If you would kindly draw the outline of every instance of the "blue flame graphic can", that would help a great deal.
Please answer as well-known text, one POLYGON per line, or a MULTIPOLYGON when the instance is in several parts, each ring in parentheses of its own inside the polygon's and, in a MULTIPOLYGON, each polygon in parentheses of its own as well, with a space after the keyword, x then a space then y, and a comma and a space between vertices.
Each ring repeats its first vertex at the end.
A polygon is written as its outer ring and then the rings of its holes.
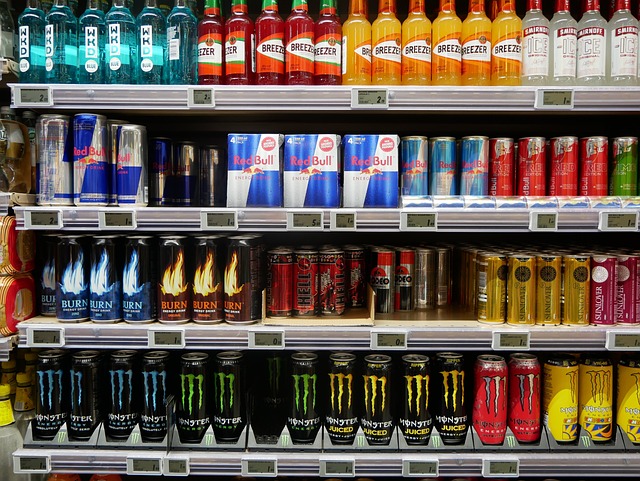
POLYGON ((70 126, 70 120, 68 116, 53 114, 46 114, 39 117, 36 126, 36 136, 38 148, 37 167, 37 182, 36 201, 38 205, 73 205, 73 171, 72 138, 69 134, 70 126))
POLYGON ((433 137, 429 141, 430 177, 430 186, 429 190, 431 195, 442 195, 446 196, 459 194, 457 174, 457 149, 455 137, 433 137))
POLYGON ((193 142, 176 142, 174 146, 173 171, 173 183, 172 187, 173 193, 173 205, 180 206, 194 206, 198 205, 196 189, 198 174, 197 170, 199 149, 197 144, 193 142))
POLYGON ((102 235, 93 237, 93 241, 91 249, 90 294, 90 319, 95 322, 117 322, 122 320, 122 308, 121 304, 122 292, 121 274, 122 270, 118 246, 119 235, 102 235))
POLYGON ((124 120, 109 119, 107 120, 108 150, 108 170, 110 181, 109 204, 114 205, 118 205, 117 194, 117 161, 119 138, 119 132, 122 125, 126 124, 124 120))
POLYGON ((74 116, 73 123, 73 129, 74 145, 73 149, 74 181, 74 205, 84 205, 103 206, 108 204, 109 200, 111 175, 108 162, 107 147, 108 143, 106 117, 101 115, 81 113, 74 116))
POLYGON ((76 322, 89 320, 89 257, 85 251, 83 236, 73 235, 59 236, 56 253, 56 314, 59 321, 64 322, 76 322))
POLYGON ((55 265, 58 234, 45 234, 41 237, 41 241, 38 245, 39 267, 38 297, 39 313, 43 316, 56 316, 56 290, 55 265))
POLYGON ((155 262, 153 236, 129 236, 126 240, 122 281, 122 299, 123 319, 130 323, 148 323, 156 320, 155 262))
POLYGON ((460 176, 460 195, 484 196, 488 196, 489 152, 489 142, 488 137, 480 136, 467 136, 462 139, 461 171, 460 176))
POLYGON ((174 195, 171 192, 171 179, 173 163, 172 141, 168 138, 157 137, 150 140, 149 177, 149 206, 170 206, 174 195))
POLYGON ((414 195, 417 196, 425 196, 429 194, 428 141, 427 137, 421 136, 409 136, 401 138, 401 195, 406 196, 414 195))
POLYGON ((146 206, 148 202, 147 153, 146 127, 139 125, 125 124, 118 127, 117 164, 117 200, 119 205, 136 206, 146 206))

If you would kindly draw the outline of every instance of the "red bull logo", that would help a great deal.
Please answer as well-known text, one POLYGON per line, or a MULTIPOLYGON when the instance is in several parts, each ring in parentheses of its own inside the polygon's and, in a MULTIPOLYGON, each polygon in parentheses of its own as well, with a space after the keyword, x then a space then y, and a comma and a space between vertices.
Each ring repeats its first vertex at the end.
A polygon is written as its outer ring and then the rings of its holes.
POLYGON ((106 150, 104 147, 98 148, 91 146, 86 146, 80 149, 74 146, 73 155, 77 157, 99 157, 106 158, 106 150))
POLYGON ((387 166, 393 166, 394 162, 392 161, 394 160, 393 156, 380 157, 376 156, 372 156, 367 158, 361 159, 353 155, 350 162, 352 166, 364 167, 387 166))
POLYGON ((411 175, 417 175, 428 171, 428 163, 424 160, 414 160, 407 162, 403 162, 402 168, 406 174, 411 175))
POLYGON ((300 158, 293 156, 289 157, 290 165, 298 167, 306 167, 308 168, 303 170, 309 170, 308 167, 327 166, 335 165, 335 160, 333 156, 330 155, 322 157, 314 156, 310 156, 306 158, 300 158))

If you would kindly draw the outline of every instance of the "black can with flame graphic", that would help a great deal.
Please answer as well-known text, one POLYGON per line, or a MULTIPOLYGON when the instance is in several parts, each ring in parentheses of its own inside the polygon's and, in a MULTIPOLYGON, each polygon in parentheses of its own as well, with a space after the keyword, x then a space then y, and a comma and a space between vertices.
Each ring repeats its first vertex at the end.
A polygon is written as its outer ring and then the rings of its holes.
POLYGON ((325 418, 325 424, 328 436, 333 444, 342 444, 351 445, 355 439, 359 424, 355 403, 356 397, 354 391, 356 384, 356 355, 345 352, 337 352, 331 354, 329 358, 328 380, 329 384, 327 410, 325 418))
POLYGON ((192 314, 194 322, 205 324, 219 323, 224 320, 223 268, 225 261, 225 251, 222 246, 225 236, 219 235, 204 235, 195 237, 195 266, 192 287, 193 291, 192 298, 192 314))
POLYGON ((364 406, 361 424, 365 437, 370 445, 388 445, 391 440, 395 427, 391 402, 392 358, 386 355, 378 354, 371 354, 364 357, 365 366, 363 378, 364 406))
POLYGON ((436 360, 433 372, 434 378, 434 395, 433 411, 435 419, 434 423, 444 444, 463 444, 466 438, 468 427, 467 409, 465 403, 465 372, 464 359, 462 354, 450 352, 445 352, 436 354, 436 360))
POLYGON ((227 252, 227 261, 224 276, 224 310, 226 322, 237 324, 244 324, 257 322, 262 319, 262 312, 263 266, 264 249, 261 243, 261 237, 253 235, 230 236, 227 252))
POLYGON ((159 275, 157 297, 158 320, 162 323, 172 324, 188 322, 191 318, 190 286, 185 256, 185 236, 161 236, 159 240, 159 275))
POLYGON ((402 357, 404 382, 405 386, 403 393, 403 404, 399 421, 399 427, 408 445, 426 445, 429 441, 432 429, 432 418, 429 411, 429 395, 430 365, 428 356, 417 354, 407 354, 402 357))

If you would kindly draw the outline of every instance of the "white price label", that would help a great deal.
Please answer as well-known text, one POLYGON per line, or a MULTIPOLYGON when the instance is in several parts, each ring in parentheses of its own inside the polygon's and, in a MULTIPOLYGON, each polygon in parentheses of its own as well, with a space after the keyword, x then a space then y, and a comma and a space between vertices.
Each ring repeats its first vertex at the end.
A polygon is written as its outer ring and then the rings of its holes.
POLYGON ((534 105, 536 109, 562 110, 573 109, 574 107, 574 94, 573 90, 561 89, 537 89, 534 105))
POLYGON ((336 211, 330 211, 330 230, 335 231, 352 231, 356 230, 356 211, 343 211, 340 210, 336 211))
POLYGON ((498 477, 519 477, 519 459, 483 459, 482 472, 482 476, 487 478, 498 477))
POLYGON ((371 331, 371 350, 407 350, 407 345, 408 336, 407 332, 401 331, 392 332, 388 331, 371 331))
POLYGON ((400 230, 407 231, 437 231, 437 220, 438 216, 437 212, 417 212, 401 211, 400 226, 400 230))
POLYGON ((136 212, 134 211, 116 210, 118 211, 98 211, 98 221, 99 229, 104 230, 133 230, 137 228, 136 212))
POLYGON ((530 350, 530 334, 528 331, 512 332, 494 331, 492 335, 492 350, 510 350, 512 349, 525 350, 530 350))
POLYGON ((306 210, 303 212, 291 211, 287 212, 287 230, 318 230, 320 231, 324 229, 324 211, 312 211, 306 210))
POLYGON ((155 329, 148 329, 148 348, 185 348, 185 329, 167 329, 163 330, 155 329))
POLYGON ((606 333, 605 346, 607 350, 613 351, 618 350, 635 351, 640 350, 640 332, 636 331, 630 331, 626 330, 622 331, 608 330, 606 333))
POLYGON ((436 459, 403 459, 403 464, 402 475, 405 477, 435 477, 439 476, 439 461, 436 459))
POLYGON ((268 458, 260 459, 246 458, 241 460, 242 472, 242 476, 247 477, 247 476, 270 477, 276 477, 278 473, 277 466, 277 460, 275 459, 268 458))
POLYGON ((188 476, 190 473, 189 458, 165 458, 164 463, 164 475, 171 476, 188 476))
POLYGON ((599 214, 599 230, 604 231, 638 231, 638 212, 613 212, 601 211, 599 214))
POLYGON ((530 211, 529 229, 532 231, 557 231, 558 229, 557 221, 558 221, 558 212, 538 211, 530 211))
POLYGON ((193 87, 188 90, 187 108, 211 108, 215 107, 215 97, 213 88, 199 87, 193 87))
POLYGON ((201 213, 201 230, 238 230, 238 212, 235 210, 203 210, 201 213))
POLYGON ((50 87, 46 87, 28 88, 18 87, 18 94, 16 99, 14 99, 17 107, 25 107, 29 106, 34 107, 38 107, 53 106, 53 100, 50 87))
POLYGON ((28 210, 24 212, 25 218, 25 228, 34 230, 37 229, 60 229, 63 227, 62 214, 61 210, 28 210))
POLYGON ((284 331, 273 331, 248 331, 248 344, 250 349, 285 349, 285 342, 284 331))
POLYGON ((389 94, 388 89, 374 88, 354 88, 351 92, 351 109, 389 109, 389 94))
POLYGON ((149 458, 127 457, 127 475, 162 475, 162 459, 158 458, 149 458))
POLYGON ((49 456, 23 456, 17 457, 17 456, 13 458, 14 471, 21 473, 49 473, 51 469, 49 456))
POLYGON ((320 459, 320 476, 325 477, 355 477, 355 459, 320 459))
POLYGON ((65 343, 64 328, 42 328, 28 327, 27 334, 27 342, 29 347, 39 347, 46 348, 63 347, 65 343))

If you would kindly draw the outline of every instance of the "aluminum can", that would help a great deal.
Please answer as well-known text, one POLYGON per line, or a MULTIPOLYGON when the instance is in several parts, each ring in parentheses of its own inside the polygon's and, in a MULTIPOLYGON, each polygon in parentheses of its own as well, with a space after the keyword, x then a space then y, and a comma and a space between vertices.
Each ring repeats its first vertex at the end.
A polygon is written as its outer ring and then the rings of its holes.
POLYGON ((479 136, 468 136, 462 138, 462 150, 460 172, 460 195, 487 196, 489 189, 489 141, 487 137, 479 136))
POLYGON ((139 400, 141 396, 140 383, 140 373, 138 367, 138 352, 134 350, 118 350, 111 353, 109 359, 109 376, 110 396, 106 403, 106 414, 104 424, 105 431, 108 438, 124 440, 128 438, 139 422, 140 410, 139 400))
POLYGON ((401 138, 401 195, 406 196, 425 196, 429 194, 429 171, 428 148, 428 141, 427 137, 421 136, 409 136, 401 138))
POLYGON ((458 252, 458 260, 459 278, 457 295, 460 306, 473 310, 475 316, 478 314, 478 306, 477 299, 478 293, 477 280, 477 268, 476 264, 478 257, 479 249, 472 248, 465 246, 461 246, 458 252))
POLYGON ((365 255, 365 251, 362 247, 349 245, 344 246, 346 270, 346 307, 362 307, 366 305, 366 283, 365 274, 366 270, 365 255))
POLYGON ((172 191, 173 152, 172 139, 161 137, 150 138, 149 178, 149 206, 165 206, 172 205, 174 195, 172 191))
POLYGON ((230 237, 228 246, 224 288, 225 298, 225 320, 230 323, 241 324, 254 323, 262 318, 262 292, 264 285, 262 278, 263 272, 263 249, 259 236, 242 235, 230 237))
POLYGON ((518 144, 517 186, 517 195, 526 196, 542 196, 546 195, 546 140, 542 137, 525 137, 519 139, 518 144))
POLYGON ((504 442, 507 426, 507 383, 508 373, 507 364, 504 357, 491 354, 477 356, 474 366, 474 381, 475 388, 473 409, 472 414, 473 426, 481 442, 485 445, 498 445, 504 442))
POLYGON ((634 255, 621 255, 617 257, 617 276, 616 299, 616 322, 622 324, 636 324, 640 322, 637 316, 636 307, 636 301, 638 297, 638 263, 640 263, 640 256, 634 255))
POLYGON ((60 322, 76 322, 89 320, 89 257, 83 244, 83 236, 73 235, 58 236, 58 241, 56 253, 56 266, 55 270, 56 280, 56 316, 60 322))
POLYGON ((38 148, 37 182, 36 201, 38 205, 73 205, 73 164, 72 147, 73 139, 70 133, 70 117, 56 114, 44 114, 38 118, 36 126, 36 136, 38 148))
POLYGON ((355 439, 359 425, 356 407, 356 402, 358 398, 354 392, 357 378, 356 367, 356 355, 345 352, 336 352, 329 356, 328 380, 329 386, 327 409, 325 419, 325 429, 333 445, 352 445, 355 439))
POLYGON ((536 297, 535 317, 537 325, 559 325, 562 320, 562 314, 561 310, 562 300, 562 257, 558 255, 546 254, 540 254, 536 256, 536 277, 535 281, 536 297))
POLYGON ((319 251, 319 279, 320 313, 323 315, 340 315, 344 314, 346 302, 346 284, 345 261, 345 255, 343 250, 330 248, 319 251))
POLYGON ((562 308, 562 324, 571 325, 585 325, 589 324, 590 315, 591 259, 589 255, 564 255, 563 260, 562 308))
POLYGON ((62 426, 66 423, 70 409, 70 402, 68 386, 69 382, 69 369, 66 351, 59 349, 52 349, 39 352, 36 368, 36 409, 32 432, 35 440, 53 440, 62 426))
POLYGON ((381 354, 371 354, 364 357, 363 389, 364 393, 364 408, 361 419, 361 424, 364 435, 370 445, 388 445, 392 438, 395 426, 391 403, 392 383, 392 357, 381 354))
POLYGON ((167 409, 166 405, 168 394, 167 388, 168 382, 168 363, 171 355, 166 351, 152 351, 143 354, 141 371, 143 384, 140 423, 141 440, 148 442, 158 442, 164 440, 167 434, 167 409))
POLYGON ((439 433, 445 445, 464 444, 469 426, 465 402, 465 372, 464 359, 462 354, 450 352, 443 352, 436 355, 435 364, 433 372, 435 378, 433 385, 434 390, 432 415, 434 413, 434 424, 439 433))
POLYGON ((187 271, 185 247, 186 236, 161 236, 159 240, 158 265, 158 277, 157 292, 158 320, 162 323, 185 323, 191 320, 191 287, 187 271))
POLYGON ((135 323, 145 323, 154 321, 157 316, 157 304, 155 256, 154 238, 150 236, 128 236, 126 242, 124 252, 124 265, 122 277, 122 298, 123 318, 126 322, 135 323))
POLYGON ((395 280, 394 284, 395 292, 394 311, 411 311, 415 309, 415 293, 414 289, 415 263, 415 250, 410 248, 396 248, 396 255, 395 280))
POLYGON ((224 236, 220 235, 200 235, 195 237, 195 262, 193 279, 192 308, 192 318, 196 323, 207 324, 219 323, 224 320, 224 309, 223 270, 226 260, 226 250, 223 244, 224 236))
POLYGON ((607 256, 593 255, 591 259, 590 313, 590 324, 612 325, 616 323, 616 311, 617 273, 617 257, 613 256, 607 256))
POLYGON ((394 302, 395 296, 394 292, 395 284, 395 250, 380 247, 378 248, 373 248, 371 252, 372 257, 370 266, 372 266, 369 279, 370 284, 376 295, 375 300, 375 313, 392 313, 394 309, 394 302))
POLYGON ((319 255, 318 251, 311 249, 294 249, 293 266, 293 315, 297 317, 304 317, 315 316, 318 311, 319 305, 319 255))
POLYGON ((579 195, 584 196, 604 196, 608 195, 608 137, 584 137, 580 138, 579 161, 579 195))
POLYGON ((100 397, 100 388, 102 384, 101 367, 101 354, 97 350, 75 352, 72 356, 72 361, 70 373, 71 383, 71 406, 68 424, 68 434, 70 440, 89 440, 102 420, 103 409, 100 397))
POLYGON ((638 195, 638 137, 617 137, 613 139, 612 152, 609 181, 609 195, 618 196, 634 196, 638 195))
POLYGON ((214 371, 214 395, 212 423, 213 432, 217 442, 230 443, 237 443, 247 423, 245 400, 246 395, 245 386, 245 374, 243 362, 243 353, 239 351, 225 351, 217 354, 214 371))
POLYGON ((578 436, 578 382, 579 372, 578 361, 575 357, 568 354, 553 354, 546 361, 543 368, 544 387, 542 408, 543 412, 543 422, 550 436, 557 442, 574 442, 578 436))
POLYGON ((312 352, 296 352, 291 355, 289 407, 286 424, 293 444, 311 444, 315 441, 321 426, 321 419, 319 401, 319 396, 317 392, 318 382, 318 355, 312 352))
POLYGON ((117 162, 117 172, 116 176, 117 188, 117 201, 119 205, 136 206, 146 206, 148 202, 147 150, 146 128, 140 125, 124 124, 118 127, 117 162))
POLYGON ((40 238, 40 242, 38 246, 38 252, 40 259, 38 263, 39 269, 38 298, 40 315, 45 316, 56 316, 56 272, 55 268, 56 260, 56 254, 58 239, 58 234, 45 234, 40 238))
POLYGON ((217 145, 208 145, 200 147, 197 184, 198 197, 197 202, 199 206, 205 207, 224 206, 225 202, 226 186, 226 166, 222 151, 217 145))
POLYGON ((478 252, 476 258, 477 319, 481 322, 496 324, 503 324, 506 320, 507 296, 508 264, 508 259, 506 255, 493 252, 478 252))
POLYGON ((579 146, 577 137, 569 136, 553 137, 550 144, 551 154, 549 188, 549 196, 578 196, 578 175, 579 165, 578 156, 579 146))
POLYGON ((281 247, 267 251, 267 315, 273 317, 291 317, 293 310, 294 275, 293 252, 291 249, 281 247))
POLYGON ((451 304, 452 296, 451 256, 451 249, 448 247, 436 247, 437 259, 437 263, 436 280, 437 288, 436 303, 437 307, 447 306, 451 304))
POLYGON ((606 357, 594 356, 583 354, 580 360, 579 369, 579 420, 581 428, 589 434, 593 442, 606 442, 612 439, 614 426, 613 421, 613 365, 611 359, 606 357))
POLYGON ((420 354, 408 354, 402 356, 405 385, 403 392, 403 401, 398 424, 400 430, 405 440, 408 445, 427 445, 430 438, 433 422, 429 409, 429 394, 430 366, 428 357, 420 354))
POLYGON ((287 396, 289 385, 288 365, 285 361, 284 354, 273 351, 259 357, 258 370, 255 380, 254 396, 252 407, 251 427, 256 437, 257 442, 262 444, 267 443, 273 444, 277 442, 286 424, 286 420, 288 415, 287 396))
POLYGON ((89 305, 90 319, 95 322, 117 322, 123 319, 122 306, 122 278, 123 266, 121 252, 119 244, 119 235, 102 235, 93 237, 91 251, 90 278, 89 293, 90 291, 89 305))
POLYGON ((527 324, 535 324, 536 314, 536 288, 535 277, 536 259, 534 256, 526 254, 517 254, 509 257, 508 266, 508 281, 507 290, 508 294, 507 303, 507 323, 516 325, 527 324))
POLYGON ((527 353, 511 353, 508 368, 509 375, 508 380, 509 392, 508 425, 517 440, 523 443, 536 442, 540 439, 541 431, 541 368, 538 358, 534 355, 527 353))
POLYGON ((107 147, 108 143, 106 117, 100 114, 75 114, 73 121, 73 127, 74 145, 73 150, 74 164, 74 205, 104 206, 108 204, 110 189, 110 173, 108 167, 108 158, 107 147))
POLYGON ((122 120, 108 119, 107 122, 108 148, 108 167, 110 175, 110 188, 109 203, 112 205, 117 205, 118 201, 117 194, 118 194, 117 175, 117 158, 119 149, 120 135, 120 129, 126 122, 122 120))
POLYGON ((515 147, 513 138, 500 137, 489 139, 489 195, 494 196, 513 196, 515 193, 514 183, 515 173, 515 147))
POLYGON ((198 202, 196 189, 198 178, 198 162, 199 146, 194 142, 174 142, 173 169, 173 180, 172 184, 173 198, 173 205, 180 206, 196 206, 198 202))
POLYGON ((209 366, 209 354, 201 352, 189 352, 181 355, 180 372, 180 387, 176 407, 176 424, 179 437, 182 443, 200 443, 210 423, 209 398, 209 386, 207 373, 209 366))
POLYGON ((416 248, 415 271, 415 285, 416 309, 433 309, 436 307, 437 281, 437 253, 435 249, 427 248, 416 248))
POLYGON ((457 176, 457 150, 455 137, 433 137, 429 139, 429 144, 430 182, 429 191, 431 195, 443 195, 447 196, 459 194, 459 186, 457 176))
POLYGON ((629 354, 627 353, 622 355, 617 365, 616 374, 616 380, 615 384, 617 388, 616 403, 616 416, 617 424, 633 444, 640 444, 640 359, 637 354, 629 354))

